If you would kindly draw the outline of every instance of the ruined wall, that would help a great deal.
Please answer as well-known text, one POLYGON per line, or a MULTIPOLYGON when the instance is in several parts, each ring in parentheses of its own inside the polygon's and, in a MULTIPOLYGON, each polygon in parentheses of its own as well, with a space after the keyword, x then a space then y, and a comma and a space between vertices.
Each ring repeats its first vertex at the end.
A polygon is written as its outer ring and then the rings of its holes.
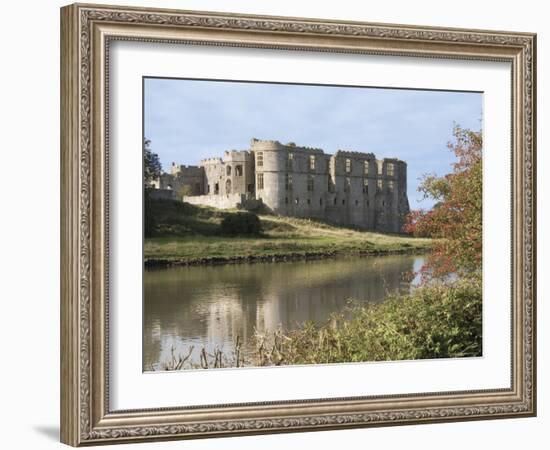
POLYGON ((210 158, 202 160, 200 164, 204 171, 204 193, 208 195, 225 195, 237 193, 239 194, 254 193, 254 186, 255 182, 254 171, 254 162, 252 153, 248 151, 242 151, 233 150, 226 151, 223 158, 210 158))
POLYGON ((409 210, 409 206, 407 194, 406 163, 396 159, 385 159, 378 162, 378 179, 376 191, 376 208, 374 229, 386 232, 392 232, 396 233, 401 232, 405 217, 409 210))
POLYGON ((165 189, 153 189, 149 191, 149 197, 154 200, 174 200, 176 199, 175 192, 171 190, 165 189))
POLYGON ((377 160, 374 154, 339 150, 333 155, 325 154, 322 149, 298 146, 293 143, 284 144, 274 140, 260 140, 252 138, 249 150, 236 150, 226 151, 223 158, 210 158, 202 160, 199 167, 172 164, 171 174, 163 174, 158 183, 158 188, 178 190, 182 183, 189 183, 196 188, 183 197, 186 202, 222 208, 255 208, 262 204, 271 212, 287 216, 317 218, 341 225, 387 232, 401 232, 405 216, 409 211, 407 192, 407 167, 405 162, 392 158, 377 160))
POLYGON ((192 204, 213 207, 221 209, 234 209, 232 208, 253 210, 259 208, 261 204, 257 200, 246 194, 233 193, 233 194, 212 195, 192 196, 183 196, 182 201, 192 204))
POLYGON ((204 194, 204 168, 197 166, 188 166, 172 163, 171 169, 170 173, 163 173, 160 177, 154 184, 158 189, 174 190, 176 197, 179 197, 184 194, 187 195, 200 195, 204 194))

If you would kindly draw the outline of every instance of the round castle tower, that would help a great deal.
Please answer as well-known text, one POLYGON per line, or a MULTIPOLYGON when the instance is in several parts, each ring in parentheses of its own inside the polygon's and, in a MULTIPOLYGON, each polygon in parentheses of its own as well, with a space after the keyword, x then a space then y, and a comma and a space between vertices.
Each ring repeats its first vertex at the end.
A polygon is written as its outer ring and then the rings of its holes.
POLYGON ((260 140, 252 138, 250 146, 254 156, 256 179, 255 185, 256 199, 261 199, 264 204, 275 213, 280 212, 284 204, 285 171, 286 163, 286 147, 278 141, 268 140, 260 140))

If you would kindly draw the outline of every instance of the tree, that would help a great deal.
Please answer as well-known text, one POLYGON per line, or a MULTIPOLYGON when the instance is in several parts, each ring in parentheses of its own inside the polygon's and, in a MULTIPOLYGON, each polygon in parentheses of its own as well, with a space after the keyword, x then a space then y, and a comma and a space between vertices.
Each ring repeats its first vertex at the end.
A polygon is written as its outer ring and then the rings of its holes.
POLYGON ((144 138, 143 147, 144 145, 144 183, 146 188, 151 186, 152 182, 158 179, 160 176, 162 168, 158 155, 152 151, 150 147, 151 142, 148 138, 144 138))
POLYGON ((191 185, 187 184, 183 184, 178 190, 177 195, 178 193, 178 198, 181 200, 183 197, 192 195, 193 194, 193 190, 191 185))
POLYGON ((437 202, 430 211, 420 210, 413 211, 408 215, 404 230, 417 236, 427 236, 437 239, 434 247, 423 270, 424 275, 439 277, 455 272, 461 275, 480 275, 482 261, 482 131, 472 131, 456 125, 453 132, 454 140, 448 143, 448 148, 453 151, 457 159, 450 174, 440 177, 432 174, 425 175, 418 190, 424 194, 424 198, 431 198, 437 202))
POLYGON ((151 141, 144 137, 143 148, 144 152, 144 172, 143 176, 144 182, 144 199, 145 203, 144 208, 144 231, 145 237, 150 237, 154 235, 156 227, 156 220, 151 211, 150 198, 150 192, 152 183, 160 177, 162 167, 158 155, 152 151, 150 147, 151 141))

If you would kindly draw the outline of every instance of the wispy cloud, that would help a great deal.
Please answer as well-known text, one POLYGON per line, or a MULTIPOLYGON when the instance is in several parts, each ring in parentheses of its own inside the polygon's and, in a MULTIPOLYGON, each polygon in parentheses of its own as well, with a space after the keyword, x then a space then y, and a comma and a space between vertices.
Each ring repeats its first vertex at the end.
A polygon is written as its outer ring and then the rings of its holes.
POLYGON ((454 122, 471 129, 479 129, 482 110, 482 95, 478 93, 300 85, 160 79, 146 79, 144 104, 145 136, 151 139, 154 151, 158 154, 165 169, 173 162, 196 165, 203 158, 222 154, 223 150, 248 148, 250 138, 272 139, 323 148, 328 154, 340 149, 373 152, 378 157, 397 157, 408 162, 408 193, 412 208, 431 207, 430 201, 422 201, 417 189, 421 176, 426 173, 447 174, 454 157, 446 146, 451 137, 454 122))

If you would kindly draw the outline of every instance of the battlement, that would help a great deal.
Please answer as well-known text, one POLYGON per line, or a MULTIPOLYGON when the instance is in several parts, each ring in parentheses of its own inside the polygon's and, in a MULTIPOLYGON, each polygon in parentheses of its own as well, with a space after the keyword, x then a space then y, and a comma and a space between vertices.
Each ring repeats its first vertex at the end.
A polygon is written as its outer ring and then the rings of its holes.
POLYGON ((253 153, 248 150, 230 150, 224 152, 223 162, 247 162, 253 160, 253 153))
POLYGON ((171 169, 170 173, 175 176, 187 174, 188 175, 198 175, 202 172, 203 168, 199 166, 193 165, 182 165, 172 162, 171 169))
POLYGON ((275 150, 283 151, 300 152, 304 152, 316 154, 324 154, 324 151, 320 148, 304 146, 297 146, 295 142, 290 142, 283 144, 277 140, 260 140, 255 138, 251 138, 251 150, 254 151, 277 151, 275 150))
POLYGON ((406 162, 397 158, 396 158, 390 157, 392 158, 383 158, 383 162, 387 163, 391 163, 402 164, 406 165, 406 162))
POLYGON ((370 153, 354 151, 344 150, 337 150, 334 154, 335 159, 336 158, 342 158, 340 157, 349 158, 358 158, 370 160, 374 160, 376 158, 375 157, 374 153, 370 153))
POLYGON ((200 163, 201 166, 217 164, 222 164, 223 162, 222 158, 218 157, 213 157, 209 158, 206 158, 201 160, 200 163))

